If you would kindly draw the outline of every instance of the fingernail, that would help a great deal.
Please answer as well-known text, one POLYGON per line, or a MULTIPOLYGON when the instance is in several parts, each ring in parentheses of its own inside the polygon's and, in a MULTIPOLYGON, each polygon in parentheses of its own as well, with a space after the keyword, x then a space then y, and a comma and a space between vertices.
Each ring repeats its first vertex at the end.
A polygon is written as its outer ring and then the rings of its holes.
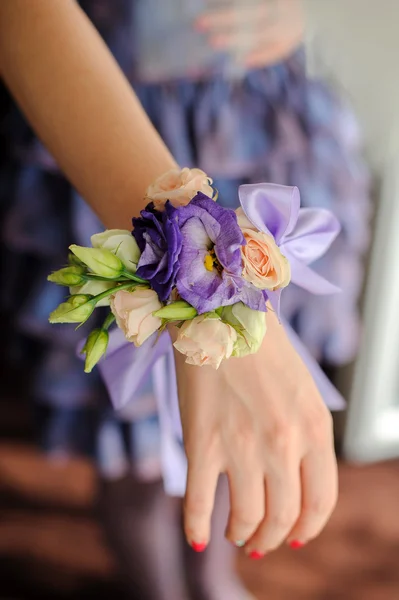
POLYGON ((239 548, 242 548, 245 544, 246 543, 245 540, 239 540, 234 542, 235 546, 239 548))
POLYGON ((292 549, 298 549, 302 548, 305 544, 302 542, 298 540, 294 540, 289 543, 289 544, 292 549))
POLYGON ((257 551, 252 551, 249 555, 250 558, 254 560, 258 560, 262 558, 263 558, 264 554, 261 553, 257 551))
POLYGON ((199 553, 204 551, 206 548, 207 544, 205 543, 201 543, 191 542, 191 546, 194 551, 199 553))

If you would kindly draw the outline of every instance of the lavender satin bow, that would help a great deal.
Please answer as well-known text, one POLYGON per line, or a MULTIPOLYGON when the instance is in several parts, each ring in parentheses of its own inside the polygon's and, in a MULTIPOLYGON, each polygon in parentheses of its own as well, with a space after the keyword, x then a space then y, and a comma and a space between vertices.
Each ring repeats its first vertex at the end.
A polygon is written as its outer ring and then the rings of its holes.
MULTIPOLYGON (((323 209, 300 208, 300 196, 298 188, 278 185, 262 183, 243 185, 239 187, 239 197, 242 208, 247 217, 258 230, 273 236, 282 253, 289 260, 291 268, 291 282, 313 293, 321 295, 336 293, 340 291, 336 286, 329 282, 308 266, 325 253, 340 231, 340 225, 337 219, 330 211, 323 209)), ((280 299, 282 290, 265 293, 270 301, 274 309, 279 312, 280 299)))

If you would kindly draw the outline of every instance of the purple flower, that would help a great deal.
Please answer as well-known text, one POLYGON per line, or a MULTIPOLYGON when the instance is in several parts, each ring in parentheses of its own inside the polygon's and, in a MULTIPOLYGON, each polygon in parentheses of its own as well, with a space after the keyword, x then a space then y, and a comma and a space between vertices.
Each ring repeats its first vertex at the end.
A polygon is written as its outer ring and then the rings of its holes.
POLYGON ((137 275, 149 281, 150 285, 157 293, 161 301, 167 301, 176 282, 176 276, 180 266, 179 257, 182 246, 182 237, 178 224, 178 211, 167 201, 164 211, 158 212, 151 203, 141 212, 141 216, 132 220, 134 229, 132 233, 142 253, 138 263, 137 275))
POLYGON ((182 236, 182 248, 179 260, 180 268, 177 274, 176 286, 181 297, 195 307, 199 314, 241 301, 251 308, 265 312, 266 308, 262 292, 242 278, 242 263, 240 247, 246 243, 233 210, 223 208, 203 194, 199 192, 188 205, 178 208, 179 225, 182 236))

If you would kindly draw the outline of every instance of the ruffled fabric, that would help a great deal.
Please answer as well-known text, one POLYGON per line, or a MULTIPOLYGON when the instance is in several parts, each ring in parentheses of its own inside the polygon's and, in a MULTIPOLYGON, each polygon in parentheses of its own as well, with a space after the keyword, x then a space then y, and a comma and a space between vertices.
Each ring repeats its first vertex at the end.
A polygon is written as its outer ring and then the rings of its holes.
MULTIPOLYGON (((291 285, 284 293, 282 314, 292 323, 314 357, 332 364, 343 364, 353 357, 358 346, 359 323, 357 303, 363 278, 363 256, 368 244, 370 209, 368 173, 361 158, 357 125, 350 110, 321 82, 307 79, 302 50, 283 63, 251 72, 240 78, 226 79, 217 63, 205 79, 182 78, 152 84, 140 82, 135 40, 132 36, 132 1, 88 0, 81 3, 98 27, 138 94, 149 116, 180 164, 200 167, 212 176, 224 206, 236 207, 238 203, 238 184, 265 181, 299 187, 303 206, 329 208, 341 223, 342 231, 327 256, 316 264, 315 269, 344 290, 340 295, 318 298, 291 285)), ((47 322, 48 312, 61 301, 64 291, 45 281, 46 274, 66 262, 66 248, 71 242, 86 245, 92 233, 101 229, 101 224, 79 196, 61 176, 53 159, 31 133, 16 109, 8 112, 2 123, 1 134, 12 152, 0 168, 0 181, 5 182, 10 193, 2 198, 2 283, 0 304, 19 332, 20 356, 27 361, 24 339, 35 339, 40 347, 40 358, 33 385, 33 395, 49 412, 45 428, 45 445, 50 450, 71 452, 91 445, 93 429, 97 434, 97 457, 107 473, 129 467, 133 456, 141 456, 140 451, 131 449, 130 438, 142 439, 137 432, 138 422, 144 427, 156 404, 153 373, 149 373, 144 385, 141 416, 127 412, 117 418, 105 409, 106 398, 98 375, 85 375, 74 350, 83 331, 76 333, 72 327, 50 326, 47 322), (73 436, 81 409, 94 415, 84 441, 73 436)), ((152 456, 153 444, 147 453, 152 456)))
POLYGON ((180 163, 199 167, 213 176, 223 204, 235 208, 238 202, 237 184, 267 182, 297 186, 301 191, 302 207, 325 207, 335 214, 343 229, 327 255, 316 264, 316 269, 344 291, 338 296, 320 299, 291 286, 285 295, 282 310, 287 319, 294 322, 297 332, 316 358, 332 365, 344 365, 355 357, 359 341, 360 327, 358 304, 364 273, 363 258, 369 244, 371 207, 369 174, 361 155, 360 137, 355 119, 348 106, 323 83, 306 79, 303 51, 299 51, 283 64, 249 73, 240 81, 213 80, 205 82, 175 82, 170 84, 137 86, 138 93, 153 122, 180 163))

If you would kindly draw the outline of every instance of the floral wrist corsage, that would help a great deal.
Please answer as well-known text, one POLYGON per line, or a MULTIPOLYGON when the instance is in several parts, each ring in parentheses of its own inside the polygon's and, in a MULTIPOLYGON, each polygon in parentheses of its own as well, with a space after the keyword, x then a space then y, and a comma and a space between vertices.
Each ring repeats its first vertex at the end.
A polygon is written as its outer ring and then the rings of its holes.
POLYGON ((298 188, 266 184, 242 185, 238 191, 241 207, 234 211, 217 204, 217 192, 212 186, 212 180, 200 169, 171 170, 157 179, 146 191, 147 206, 133 221, 133 230, 108 230, 91 236, 92 248, 70 245, 69 265, 51 274, 48 280, 70 288, 70 297, 50 314, 50 323, 85 323, 97 307, 108 306, 109 312, 102 327, 91 332, 82 351, 86 354, 85 369, 88 373, 106 352, 109 326, 115 321, 128 340, 139 346, 156 333, 173 323, 179 328, 175 348, 186 356, 186 362, 195 365, 209 365, 218 368, 223 359, 257 352, 266 332, 266 302, 278 312, 281 292, 291 281, 312 292, 322 294, 334 292, 338 289, 307 266, 323 254, 339 231, 339 225, 331 213, 322 209, 301 209, 298 188))

